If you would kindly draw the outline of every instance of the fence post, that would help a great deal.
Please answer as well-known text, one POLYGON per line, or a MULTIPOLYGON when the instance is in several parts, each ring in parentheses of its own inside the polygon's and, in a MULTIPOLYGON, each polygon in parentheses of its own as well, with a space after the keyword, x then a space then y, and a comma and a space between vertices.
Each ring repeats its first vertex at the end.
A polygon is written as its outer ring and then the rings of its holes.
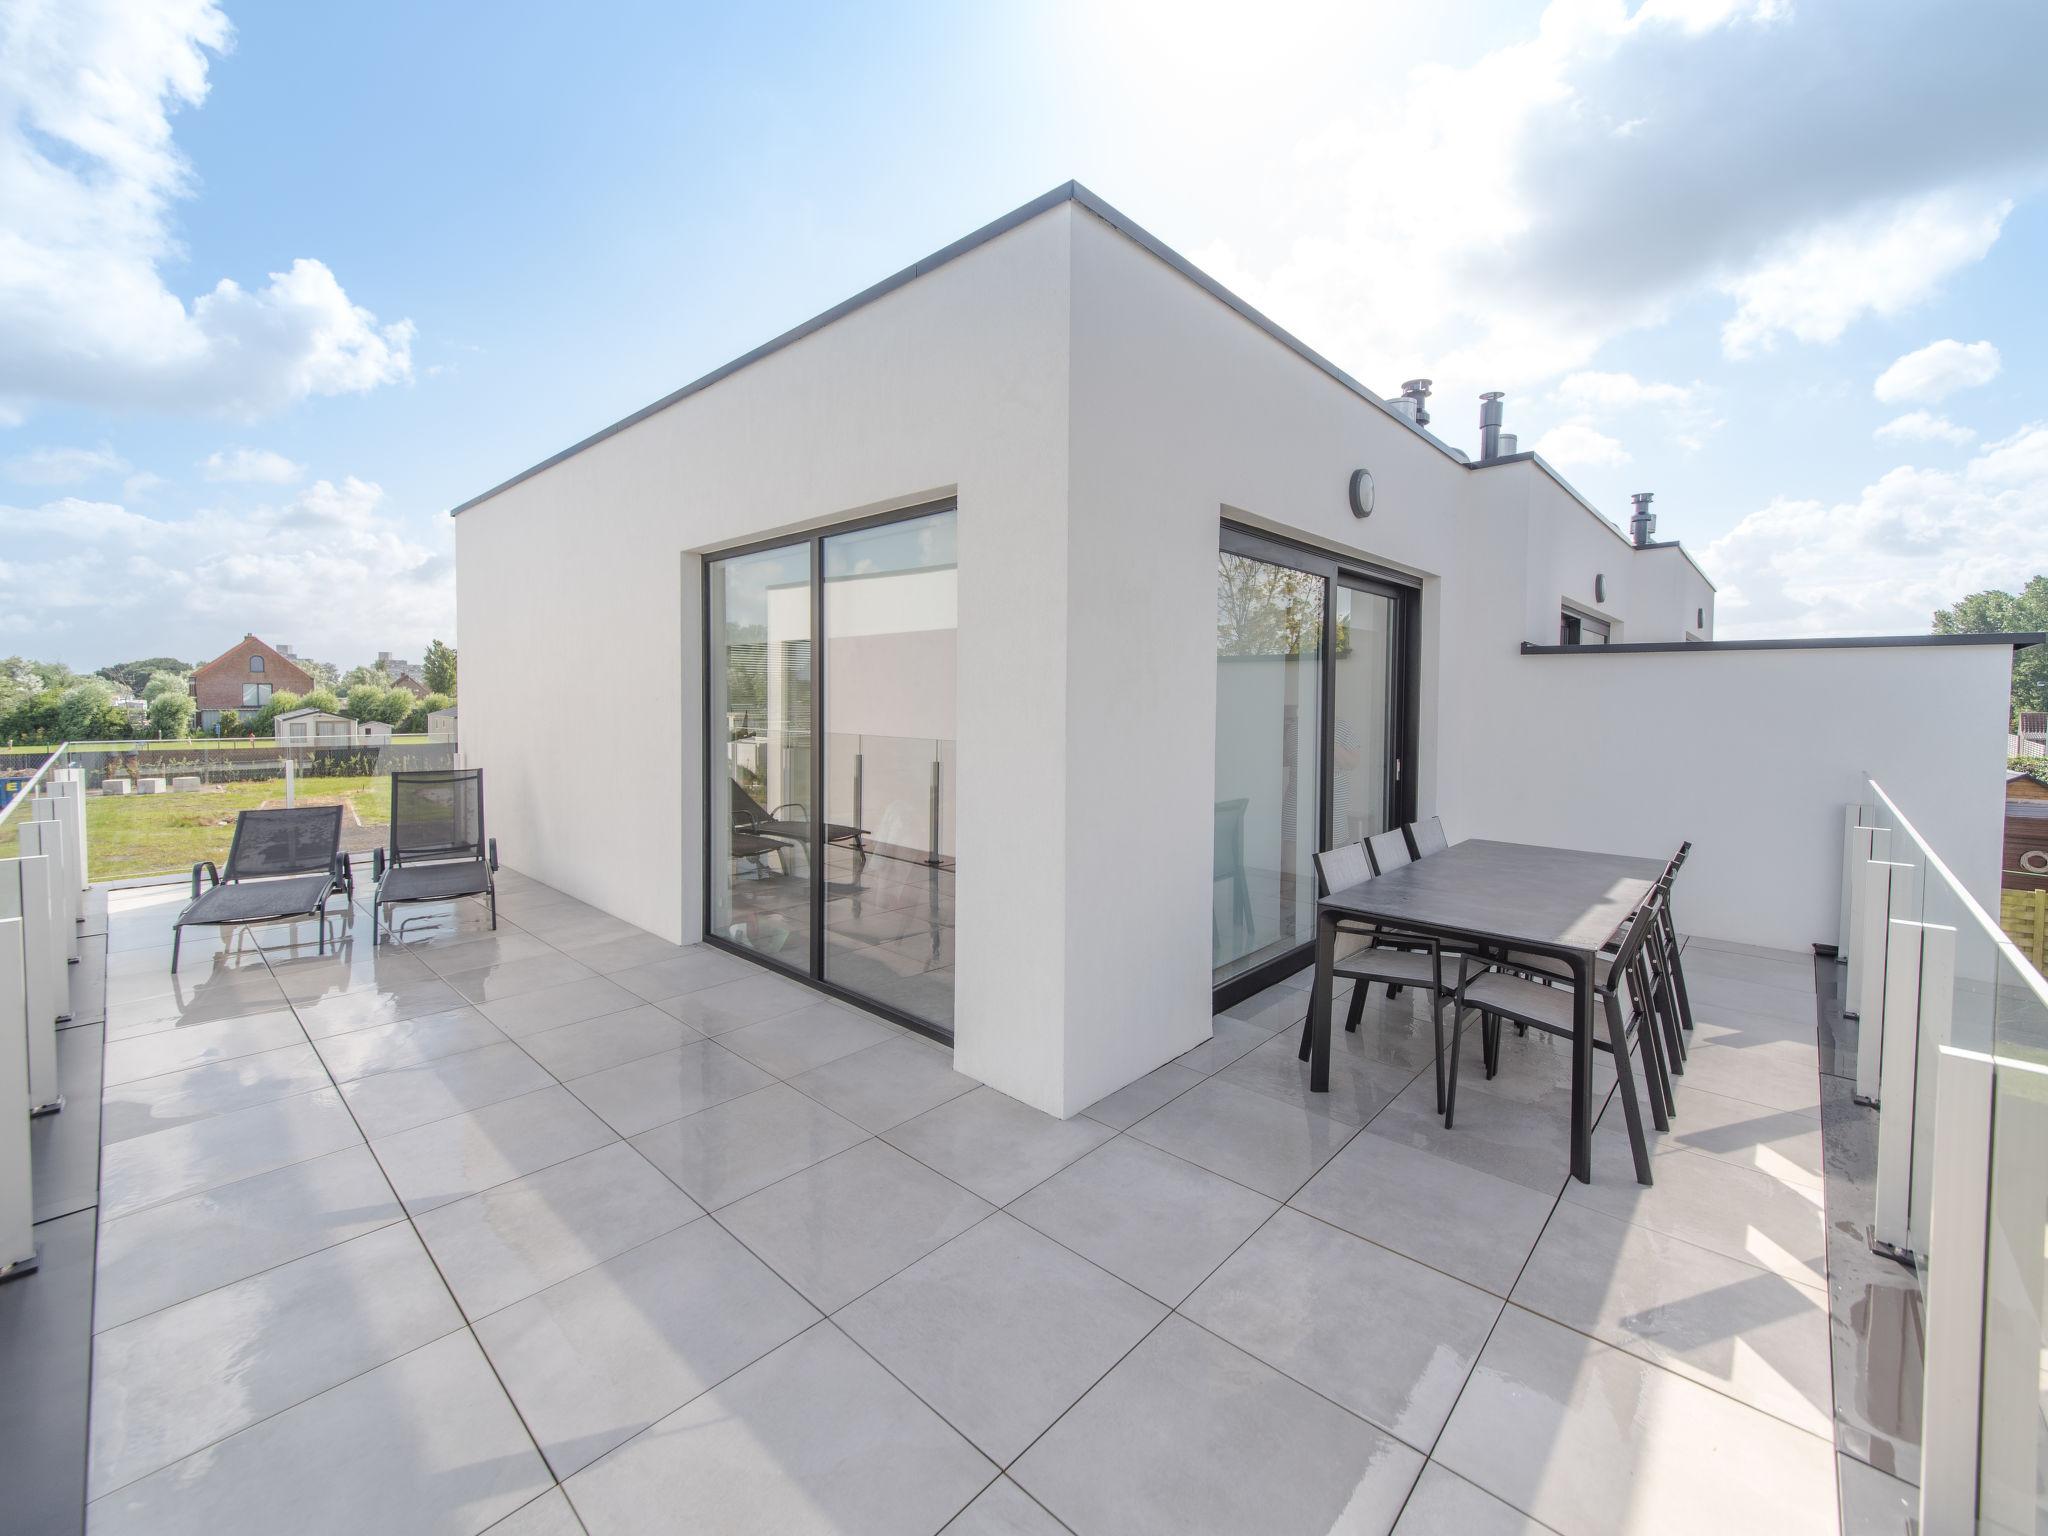
POLYGON ((1880 1254, 1904 1261, 1923 1249, 1933 1147, 1929 1128, 1933 1110, 1919 1090, 1931 1085, 1935 1051, 1947 1043, 1953 992, 1955 928, 1902 919, 1890 920, 1883 1014, 1882 1106, 1878 1127, 1877 1177, 1871 1247, 1880 1254))
POLYGON ((1895 888, 1912 866, 1875 859, 1863 865, 1864 884, 1859 906, 1860 928, 1852 977, 1861 972, 1861 988, 1854 1097, 1860 1103, 1874 1107, 1880 1102, 1886 1013, 1886 980, 1892 906, 1895 888))
POLYGON ((27 1084, 26 1013, 20 918, 0 919, 0 1279, 11 1279, 35 1270, 37 1263, 33 1231, 33 1195, 27 1084))
POLYGON ((296 770, 295 759, 287 753, 283 759, 285 805, 288 809, 296 805, 296 770))
MULTIPOLYGON (((59 802, 60 818, 64 822, 75 849, 72 872, 81 891, 90 883, 83 777, 82 770, 68 767, 55 772, 49 793, 59 802)), ((78 915, 82 916, 82 903, 78 915)))
POLYGON ((30 820, 20 824, 19 845, 22 855, 45 855, 50 861, 53 908, 61 951, 68 962, 78 959, 78 926, 81 913, 80 892, 71 867, 76 849, 57 813, 54 801, 36 800, 29 807, 30 820))
POLYGON ((65 979, 57 955, 47 857, 0 858, 0 919, 18 919, 22 956, 29 1114, 35 1117, 62 1109, 64 1101, 59 1090, 56 1051, 56 1022, 61 1012, 58 989, 65 979))
POLYGON ((1985 1332, 1985 1298, 1994 1068, 1988 1055, 1944 1046, 1936 1080, 1935 1141, 1923 1378, 1920 1529, 1929 1532, 1962 1532, 1976 1529, 1985 1332))
POLYGON ((1861 1017, 1866 969, 1862 952, 1866 945, 1865 903, 1869 889, 1866 866, 1887 858, 1889 829, 1865 825, 1855 829, 1850 870, 1850 914, 1847 944, 1844 951, 1850 962, 1846 979, 1844 1014, 1854 1017, 1861 1017))

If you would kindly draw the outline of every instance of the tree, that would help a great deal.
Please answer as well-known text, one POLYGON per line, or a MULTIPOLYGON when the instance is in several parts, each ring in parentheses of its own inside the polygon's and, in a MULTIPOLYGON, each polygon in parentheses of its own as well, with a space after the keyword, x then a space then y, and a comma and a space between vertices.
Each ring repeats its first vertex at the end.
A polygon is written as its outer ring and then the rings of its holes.
POLYGON ((188 691, 189 685, 187 677, 181 673, 170 671, 157 671, 148 675, 139 693, 144 700, 151 701, 165 693, 183 693, 188 691))
POLYGON ((11 745, 45 744, 54 745, 61 739, 56 712, 62 695, 56 690, 45 689, 23 694, 0 720, 0 732, 11 745))
POLYGON ((62 691, 57 708, 57 726, 65 739, 78 741, 104 739, 110 732, 124 730, 124 723, 119 711, 113 707, 114 692, 110 684, 101 679, 89 679, 72 683, 62 691))
POLYGON ((301 703, 299 696, 287 690, 278 690, 272 694, 268 702, 251 717, 250 724, 251 734, 258 736, 275 735, 275 721, 277 716, 300 707, 301 703))
POLYGON ((387 690, 373 683, 360 683, 348 689, 342 711, 358 723, 383 719, 387 706, 387 690))
POLYGON ((388 681, 383 673, 373 666, 363 665, 351 669, 343 675, 335 686, 344 697, 361 687, 385 687, 388 681))
POLYGON ((300 657, 296 660, 301 669, 305 671, 316 687, 335 688, 339 685, 340 675, 338 668, 332 663, 300 657))
POLYGON ((151 729, 156 735, 166 738, 182 739, 189 735, 195 711, 194 700, 186 693, 161 693, 148 704, 148 718, 151 729))
POLYGON ((330 713, 338 714, 342 712, 342 701, 333 689, 322 687, 310 691, 299 700, 296 707, 311 708, 330 713))
POLYGON ((157 673, 171 673, 183 679, 193 668, 174 657, 159 656, 115 664, 101 669, 97 675, 113 682, 129 694, 147 698, 146 685, 157 673))
POLYGON ((430 727, 429 715, 437 711, 449 707, 453 701, 446 694, 430 693, 413 701, 411 709, 400 726, 401 731, 411 734, 425 733, 430 727))
MULTIPOLYGON (((1969 594, 1950 608, 1937 611, 1932 618, 1936 634, 1970 634, 2048 631, 2048 575, 2037 575, 2017 594, 1995 589, 1969 594)), ((2014 712, 2048 710, 2048 653, 2048 647, 2034 646, 2015 652, 2012 678, 2011 707, 2014 712)))
POLYGON ((424 683, 431 694, 441 694, 453 699, 457 693, 457 650, 436 638, 431 641, 425 655, 422 666, 424 683))
POLYGON ((217 735, 223 738, 244 736, 254 734, 242 721, 239 712, 234 710, 225 710, 219 715, 216 730, 217 735))

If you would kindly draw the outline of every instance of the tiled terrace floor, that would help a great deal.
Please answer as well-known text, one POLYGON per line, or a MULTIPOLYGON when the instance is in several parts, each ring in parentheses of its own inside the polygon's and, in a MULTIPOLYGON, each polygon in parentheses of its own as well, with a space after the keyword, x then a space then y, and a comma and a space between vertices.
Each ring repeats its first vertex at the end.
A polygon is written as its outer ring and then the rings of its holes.
POLYGON ((1635 1185, 1617 1111, 1596 1130, 1596 1182, 1566 1183, 1561 1053, 1512 1039, 1498 1080, 1467 1074, 1454 1132, 1433 1116, 1425 1023, 1382 1001, 1341 1048, 1332 1095, 1310 1102, 1293 1047, 1307 992, 1283 985, 1216 1019, 1214 1039, 1070 1121, 1055 1121, 952 1072, 944 1050, 717 952, 674 946, 510 874, 495 937, 468 906, 398 949, 372 950, 364 917, 338 957, 314 957, 308 928, 235 953, 191 942, 175 990, 165 968, 176 888, 114 893, 110 911, 106 1083, 89 1489, 94 1536, 419 1531, 535 1536, 653 1532, 1198 1533, 1833 1532, 1837 1527, 1811 962, 1695 941, 1687 953, 1700 1026, 1674 1132, 1658 1140, 1655 1187, 1635 1185))

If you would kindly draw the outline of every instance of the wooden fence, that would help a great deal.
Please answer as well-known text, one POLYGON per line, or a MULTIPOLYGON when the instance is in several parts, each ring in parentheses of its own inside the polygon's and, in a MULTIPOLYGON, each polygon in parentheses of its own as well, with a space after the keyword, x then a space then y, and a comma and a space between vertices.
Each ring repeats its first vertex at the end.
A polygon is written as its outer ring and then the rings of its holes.
POLYGON ((2015 944, 2039 969, 2048 972, 2048 890, 2024 890, 2006 889, 2001 892, 2000 925, 2015 944))

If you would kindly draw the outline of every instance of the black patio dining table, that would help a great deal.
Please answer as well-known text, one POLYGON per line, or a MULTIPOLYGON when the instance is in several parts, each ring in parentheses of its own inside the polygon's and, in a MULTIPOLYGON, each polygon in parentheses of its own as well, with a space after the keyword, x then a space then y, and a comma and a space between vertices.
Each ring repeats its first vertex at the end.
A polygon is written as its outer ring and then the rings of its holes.
POLYGON ((1525 950, 1565 961, 1574 976, 1576 998, 1572 1039, 1570 1156, 1572 1176, 1590 1183, 1594 968, 1601 948, 1650 893, 1665 867, 1659 860, 1497 841, 1467 840, 1363 883, 1333 892, 1319 901, 1315 977, 1311 1008, 1311 1091, 1328 1092, 1334 953, 1340 922, 1361 919, 1424 937, 1473 941, 1489 948, 1525 950))

